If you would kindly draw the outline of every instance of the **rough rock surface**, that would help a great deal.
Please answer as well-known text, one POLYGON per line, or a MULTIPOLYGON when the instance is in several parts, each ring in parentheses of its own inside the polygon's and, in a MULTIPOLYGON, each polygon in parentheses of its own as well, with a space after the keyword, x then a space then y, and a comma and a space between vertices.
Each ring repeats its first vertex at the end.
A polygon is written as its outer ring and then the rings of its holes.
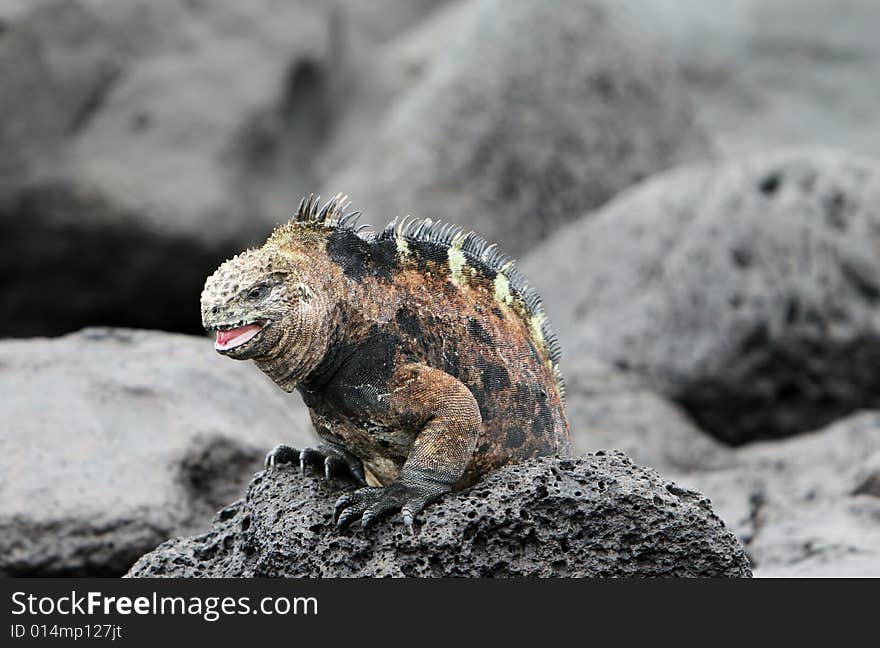
POLYGON ((727 522, 743 544, 758 576, 863 576, 880 577, 880 412, 865 412, 848 418, 819 431, 790 439, 760 442, 731 451, 731 464, 724 469, 675 475, 676 482, 700 490, 711 498, 715 511, 727 522))
POLYGON ((578 459, 564 460, 544 458, 502 468, 463 494, 449 495, 425 511, 417 538, 412 539, 398 519, 383 521, 370 530, 337 531, 331 520, 333 503, 340 493, 336 486, 313 476, 301 477, 297 468, 286 467, 254 478, 245 499, 219 511, 212 529, 204 535, 170 540, 140 559, 127 575, 135 577, 160 576, 273 576, 298 577, 371 576, 705 576, 744 577, 751 573, 741 548, 701 495, 660 479, 656 472, 633 465, 622 453, 600 453, 578 459))
POLYGON ((880 230, 880 167, 876 161, 827 150, 790 150, 679 169, 657 177, 621 195, 606 207, 557 233, 520 265, 542 294, 551 320, 559 331, 568 367, 587 354, 644 377, 649 385, 682 405, 707 430, 731 444, 762 437, 778 437, 818 428, 853 411, 880 404, 880 230))
POLYGON ((301 443, 311 438, 307 412, 297 397, 283 394, 254 367, 219 357, 206 339, 142 331, 90 329, 59 338, 0 342, 0 522, 0 576, 122 575, 139 556, 174 534, 191 533, 206 528, 216 509, 239 496, 251 475, 262 467, 264 452, 279 442, 301 443))
POLYGON ((601 203, 634 181, 685 160, 704 157, 710 148, 702 131, 694 123, 692 110, 676 74, 636 25, 620 16, 611 2, 564 0, 548 4, 524 0, 484 0, 460 22, 456 33, 419 82, 395 104, 372 141, 342 171, 324 184, 326 194, 344 190, 365 213, 365 221, 380 225, 394 217, 408 214, 459 223, 473 228, 511 254, 519 254, 560 225, 601 203))

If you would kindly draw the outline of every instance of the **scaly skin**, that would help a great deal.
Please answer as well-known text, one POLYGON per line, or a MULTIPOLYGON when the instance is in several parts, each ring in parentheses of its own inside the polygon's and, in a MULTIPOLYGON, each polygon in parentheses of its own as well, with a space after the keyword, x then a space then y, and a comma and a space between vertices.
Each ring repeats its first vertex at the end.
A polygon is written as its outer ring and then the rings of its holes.
POLYGON ((250 340, 217 345, 220 353, 239 360, 251 359, 286 392, 300 391, 323 446, 297 451, 282 444, 267 455, 267 467, 298 460, 301 466, 320 465, 327 476, 347 475, 365 487, 342 496, 336 504, 336 522, 343 527, 359 518, 364 527, 380 517, 400 510, 408 527, 424 507, 447 492, 471 486, 482 474, 507 463, 544 455, 567 455, 570 451, 570 432, 563 407, 563 388, 558 369, 558 349, 536 295, 526 285, 510 261, 473 234, 428 221, 393 222, 381 234, 362 234, 353 227, 357 214, 343 215, 344 201, 339 196, 320 210, 310 197, 290 223, 276 230, 262 248, 248 251, 222 264, 206 283, 201 300, 203 324, 208 331, 220 331, 217 341, 260 328, 250 340))

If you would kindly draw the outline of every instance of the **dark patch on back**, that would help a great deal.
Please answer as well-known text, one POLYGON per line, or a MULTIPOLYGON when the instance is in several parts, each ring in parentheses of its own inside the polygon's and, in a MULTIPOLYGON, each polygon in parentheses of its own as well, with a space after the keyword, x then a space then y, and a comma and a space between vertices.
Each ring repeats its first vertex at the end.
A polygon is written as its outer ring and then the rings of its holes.
POLYGON ((423 272, 436 272, 441 268, 449 269, 447 264, 448 258, 447 250, 434 243, 428 242, 409 242, 408 245, 413 259, 414 259, 419 270, 423 272))
POLYGON ((553 427, 551 415, 549 408, 542 408, 540 413, 534 420, 532 424, 532 432, 536 440, 542 439, 546 440, 551 438, 553 430, 553 427))
POLYGON ((356 345, 346 368, 346 375, 367 375, 379 377, 382 382, 387 382, 396 368, 394 360, 401 343, 399 335, 387 332, 380 332, 378 325, 373 325, 364 341, 356 345))
POLYGON ((553 433, 553 418, 552 411, 547 402, 547 393, 542 389, 538 387, 535 393, 537 402, 536 407, 537 411, 532 424, 532 431, 536 439, 544 438, 549 440, 553 433))
POLYGON ((333 262, 340 266, 347 277, 360 281, 367 275, 368 243, 358 237, 353 232, 346 230, 334 230, 328 237, 326 248, 328 255, 333 262))
POLYGON ((375 241, 369 245, 370 257, 370 267, 374 275, 387 281, 391 281, 393 273, 399 270, 399 258, 397 253, 396 244, 392 241, 375 241))
POLYGON ((490 282, 494 282, 497 275, 497 270, 473 258, 467 258, 468 265, 476 270, 478 274, 490 282))
POLYGON ((494 346, 494 340, 476 318, 472 317, 467 317, 467 326, 469 334, 474 338, 487 345, 494 346))
POLYGON ((393 242, 383 241, 372 244, 362 239, 353 231, 346 229, 339 229, 330 233, 327 239, 326 251, 331 260, 341 267, 345 276, 357 281, 362 281, 368 275, 378 277, 387 281, 391 281, 393 272, 397 266, 397 258, 393 242))
POLYGON ((513 449, 521 447, 525 442, 526 436, 522 429, 515 426, 511 426, 506 433, 505 444, 507 448, 513 449))
POLYGON ((406 308, 400 308, 396 314, 396 321, 401 332, 411 336, 417 340, 422 340, 423 333, 417 316, 410 310, 406 308))
POLYGON ((509 373, 504 366, 481 357, 478 357, 476 364, 481 376, 484 388, 488 391, 494 391, 506 389, 511 386, 509 373))
POLYGON ((443 363, 443 371, 456 378, 459 378, 460 374, 460 361, 459 354, 452 350, 442 353, 443 363))
POLYGON ((496 307, 498 306, 493 306, 491 310, 492 313, 500 320, 504 320, 504 315, 500 308, 496 307))

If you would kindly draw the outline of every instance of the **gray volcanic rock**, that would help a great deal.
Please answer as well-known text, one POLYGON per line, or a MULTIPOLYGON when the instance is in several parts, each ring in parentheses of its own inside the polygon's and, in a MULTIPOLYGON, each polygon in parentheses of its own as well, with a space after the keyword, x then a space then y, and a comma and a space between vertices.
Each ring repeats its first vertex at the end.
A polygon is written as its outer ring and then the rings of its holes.
POLYGON ((396 83, 398 92, 404 92, 423 79, 429 73, 432 66, 438 59, 442 61, 450 43, 456 39, 463 26, 467 25, 480 9, 479 3, 472 0, 451 0, 380 48, 379 53, 383 58, 381 65, 391 73, 389 80, 396 83))
POLYGON ((698 489, 711 497, 715 509, 737 535, 747 551, 757 575, 764 577, 785 576, 863 576, 880 577, 880 412, 865 412, 848 418, 819 431, 790 439, 759 442, 734 450, 730 466, 720 470, 675 475, 676 482, 698 489))
POLYGON ((366 3, 361 0, 336 0, 337 4, 344 8, 346 16, 370 39, 379 42, 386 42, 409 30, 448 4, 451 0, 372 0, 366 3))
POLYGON ((467 492, 447 496, 425 510, 417 537, 411 538, 398 518, 380 522, 375 528, 340 532, 332 523, 333 503, 339 495, 338 483, 328 483, 314 476, 301 477, 298 469, 287 467, 254 477, 246 498, 220 511, 210 532, 199 536, 170 540, 140 559, 127 574, 132 577, 178 576, 229 577, 275 576, 290 577, 385 576, 688 576, 745 577, 752 574, 742 549, 713 512, 707 498, 663 480, 654 471, 633 465, 622 453, 600 453, 578 459, 539 458, 497 470, 467 492))
POLYGON ((298 398, 285 395, 253 366, 218 357, 208 340, 145 331, 89 329, 59 338, 0 342, 0 495, 0 576, 109 576, 123 574, 138 557, 172 535, 205 529, 215 509, 237 497, 253 472, 261 468, 265 452, 280 441, 300 445, 311 438, 307 412, 298 398))
POLYGON ((70 132, 79 128, 121 71, 122 50, 105 25, 77 2, 32 3, 26 12, 24 3, 11 5, 7 3, 0 6, 2 33, 0 40, 0 151, 0 189, 11 180, 25 179, 41 161, 62 153, 62 143, 70 132))
POLYGON ((380 70, 353 14, 330 3, 301 0, 279 3, 272 0, 195 2, 134 0, 34 0, 24 3, 0 3, 0 148, 0 309, 9 314, 0 323, 0 335, 29 336, 60 333, 88 325, 123 325, 197 332, 199 324, 196 304, 202 282, 220 261, 263 238, 294 211, 302 195, 315 191, 326 168, 341 151, 337 136, 354 148, 389 102, 380 70))
POLYGON ((663 174, 621 195, 606 207, 557 233, 520 265, 543 295, 549 316, 559 331, 568 365, 585 356, 593 356, 643 377, 648 385, 681 404, 705 430, 730 443, 789 435, 816 428, 856 410, 880 405, 880 216, 880 167, 876 161, 827 150, 795 150, 752 155, 744 158, 684 168, 663 174))
POLYGON ((566 413, 573 432, 574 450, 577 455, 600 450, 621 450, 637 464, 657 470, 660 474, 696 470, 706 470, 729 466, 732 460, 731 449, 700 430, 678 406, 641 384, 637 378, 590 357, 580 357, 575 365, 566 367, 566 413))
POLYGON ((880 61, 880 43, 876 28, 880 21, 880 4, 873 0, 846 0, 838 3, 825 0, 730 0, 715 3, 702 0, 618 0, 649 26, 666 55, 681 67, 684 83, 702 120, 724 154, 738 154, 779 147, 809 145, 839 147, 858 154, 880 156, 880 115, 872 108, 880 103, 880 86, 875 78, 880 61))
POLYGON ((395 104, 373 141, 352 158, 350 165, 324 183, 325 193, 346 192, 369 221, 378 226, 400 214, 428 217, 470 226, 511 254, 519 254, 560 225, 576 217, 637 180, 682 161, 706 156, 710 148, 702 131, 695 125, 690 105, 674 70, 652 46, 634 21, 622 18, 611 2, 564 0, 548 4, 524 0, 484 0, 472 11, 465 12, 457 32, 420 81, 395 104))

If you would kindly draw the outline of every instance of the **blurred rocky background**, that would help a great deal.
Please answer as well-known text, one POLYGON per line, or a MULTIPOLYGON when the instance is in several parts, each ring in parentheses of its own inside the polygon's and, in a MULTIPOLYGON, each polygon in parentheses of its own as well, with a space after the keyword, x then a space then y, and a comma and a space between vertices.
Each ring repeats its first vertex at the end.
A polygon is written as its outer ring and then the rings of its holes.
POLYGON ((867 0, 560 0, 550 3, 515 0, 0 0, 0 311, 0 429, 0 575, 118 575, 167 537, 205 530, 213 512, 239 497, 266 449, 279 441, 302 444, 310 437, 308 418, 298 398, 284 395, 251 366, 218 360, 200 334, 198 296, 205 278, 221 260, 261 240, 292 213, 302 194, 346 192, 374 226, 406 213, 470 226, 519 259, 526 276, 539 288, 562 343, 569 413, 579 453, 614 448, 665 477, 710 496, 714 510, 741 541, 757 575, 880 576, 880 115, 880 4, 867 0))

